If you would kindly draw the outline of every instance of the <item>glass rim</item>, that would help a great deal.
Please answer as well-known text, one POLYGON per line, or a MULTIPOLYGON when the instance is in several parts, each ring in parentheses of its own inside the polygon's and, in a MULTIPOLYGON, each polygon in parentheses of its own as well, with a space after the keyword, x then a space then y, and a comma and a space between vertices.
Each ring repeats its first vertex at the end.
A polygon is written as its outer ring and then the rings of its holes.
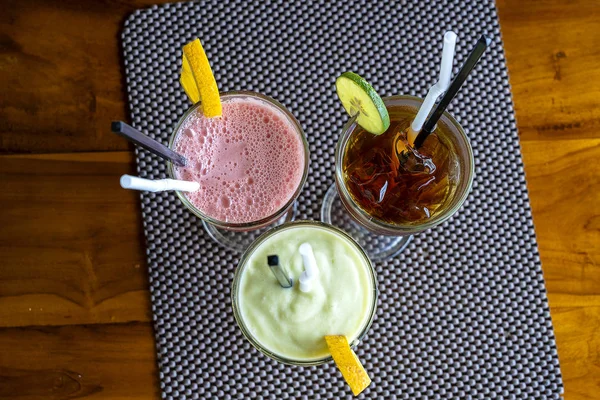
MULTIPOLYGON (((351 215, 356 212, 364 219, 388 232, 393 232, 399 234, 414 234, 436 226, 444 222, 454 215, 462 206, 467 198, 472 188, 474 177, 475 168, 474 163, 474 154, 469 139, 461 125, 448 111, 445 111, 439 121, 447 120, 458 132, 460 138, 465 143, 465 147, 470 161, 468 164, 468 171, 465 171, 468 181, 464 190, 457 199, 456 204, 444 210, 444 212, 430 220, 416 224, 391 224, 373 217, 365 211, 355 202, 344 183, 342 167, 342 159, 347 142, 357 125, 356 118, 350 118, 344 125, 336 146, 335 157, 335 183, 341 198, 345 201, 341 203, 351 202, 353 210, 348 210, 351 215)), ((393 95, 382 98, 387 109, 387 103, 396 100, 407 100, 422 103, 423 99, 419 97, 408 95, 393 95)))
POLYGON ((351 341, 350 346, 354 349, 363 339, 371 328, 376 314, 379 292, 376 272, 373 264, 365 251, 352 237, 342 230, 332 225, 318 221, 306 220, 300 220, 283 224, 268 231, 259 236, 245 251, 242 255, 235 270, 231 288, 231 298, 234 318, 243 335, 250 343, 254 348, 270 358, 287 365, 306 366, 311 366, 320 365, 333 360, 331 355, 320 358, 303 360, 288 358, 271 351, 260 344, 248 330, 244 323, 237 303, 239 298, 237 293, 241 278, 242 273, 249 259, 256 249, 267 239, 283 230, 291 229, 301 226, 311 226, 331 231, 345 239, 357 249, 368 269, 373 288, 373 299, 369 317, 360 331, 356 338, 351 341))
MULTIPOLYGON (((247 97, 256 98, 265 102, 275 107, 285 115, 295 128, 296 134, 300 137, 304 151, 304 168, 302 177, 296 189, 290 199, 273 213, 259 220, 249 222, 235 223, 218 220, 207 215, 189 201, 183 192, 179 191, 175 191, 176 195, 184 205, 187 208, 198 217, 213 225, 227 229, 240 230, 256 228, 266 225, 277 219, 282 215, 289 210, 300 194, 307 180, 310 164, 310 155, 308 142, 304 130, 298 121, 290 111, 278 101, 266 95, 257 92, 249 91, 227 91, 220 93, 220 98, 225 100, 234 97, 247 97)), ((179 119, 172 132, 169 139, 168 147, 173 150, 173 146, 179 129, 189 116, 201 106, 201 100, 191 106, 179 119)), ((175 180, 174 166, 171 161, 167 161, 167 169, 168 175, 175 180)))

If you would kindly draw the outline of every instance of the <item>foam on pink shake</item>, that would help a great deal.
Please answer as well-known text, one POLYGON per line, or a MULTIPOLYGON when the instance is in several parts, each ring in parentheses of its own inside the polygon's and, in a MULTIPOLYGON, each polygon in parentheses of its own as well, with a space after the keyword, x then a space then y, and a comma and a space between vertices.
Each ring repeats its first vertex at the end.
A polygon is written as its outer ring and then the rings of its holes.
POLYGON ((179 129, 174 144, 174 150, 185 156, 188 162, 186 167, 175 167, 175 174, 178 179, 200 182, 200 189, 196 192, 185 194, 189 201, 206 215, 217 220, 232 223, 244 223, 253 222, 270 216, 279 210, 291 199, 301 182, 305 166, 304 145, 293 124, 282 111, 261 100, 248 97, 232 97, 222 102, 223 113, 221 118, 205 118, 199 109, 189 115, 179 129))

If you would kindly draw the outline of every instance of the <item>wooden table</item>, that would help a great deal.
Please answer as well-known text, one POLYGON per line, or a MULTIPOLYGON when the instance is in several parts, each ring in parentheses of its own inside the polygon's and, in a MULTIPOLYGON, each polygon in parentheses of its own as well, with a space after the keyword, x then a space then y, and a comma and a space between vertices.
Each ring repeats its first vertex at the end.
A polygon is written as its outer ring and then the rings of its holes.
MULTIPOLYGON (((131 146, 108 131, 110 120, 128 118, 118 34, 126 15, 157 0, 94 1, 4 0, 1 22, 0 185, 0 398, 23 399, 82 397, 120 399, 159 399, 158 381, 138 194, 119 189, 118 176, 135 171, 131 146)), ((592 399, 600 395, 600 1, 541 1, 499 0, 498 4, 535 223, 554 325, 567 399, 592 399)))

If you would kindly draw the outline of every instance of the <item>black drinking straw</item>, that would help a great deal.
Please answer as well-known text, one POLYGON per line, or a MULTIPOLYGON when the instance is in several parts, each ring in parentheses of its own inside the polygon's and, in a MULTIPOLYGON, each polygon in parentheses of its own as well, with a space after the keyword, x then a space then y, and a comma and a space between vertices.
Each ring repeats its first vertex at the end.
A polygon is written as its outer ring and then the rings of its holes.
POLYGON ((185 157, 177 153, 133 127, 121 121, 113 121, 111 124, 111 128, 112 132, 117 134, 134 143, 146 149, 156 155, 162 158, 170 161, 177 166, 182 167, 186 165, 186 161, 185 157))
POLYGON ((291 288, 293 285, 293 280, 289 278, 287 274, 279 263, 279 259, 277 255, 268 255, 267 259, 270 269, 276 278, 282 288, 291 288))
POLYGON ((491 39, 482 35, 469 55, 450 85, 448 89, 436 106, 434 110, 424 124, 421 130, 415 139, 414 144, 414 148, 419 148, 424 142, 427 137, 434 129, 437 123, 449 104, 454 98, 469 74, 477 63, 488 46, 491 42, 491 39))

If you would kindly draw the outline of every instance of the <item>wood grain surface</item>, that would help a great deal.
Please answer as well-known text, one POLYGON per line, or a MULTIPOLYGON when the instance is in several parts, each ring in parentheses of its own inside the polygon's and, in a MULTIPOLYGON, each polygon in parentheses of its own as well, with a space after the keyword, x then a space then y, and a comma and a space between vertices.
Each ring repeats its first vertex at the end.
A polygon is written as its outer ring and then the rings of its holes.
MULTIPOLYGON (((130 146, 107 130, 111 119, 128 119, 119 37, 124 19, 134 9, 154 4, 156 0, 89 1, 3 0, 0 23, 0 203, 0 399, 160 399, 138 194, 119 189, 118 176, 135 170, 130 146)), ((597 399, 600 392, 600 205, 600 142, 600 2, 596 0, 548 0, 534 1, 498 0, 498 6, 536 230, 551 309, 567 399, 597 399)))

